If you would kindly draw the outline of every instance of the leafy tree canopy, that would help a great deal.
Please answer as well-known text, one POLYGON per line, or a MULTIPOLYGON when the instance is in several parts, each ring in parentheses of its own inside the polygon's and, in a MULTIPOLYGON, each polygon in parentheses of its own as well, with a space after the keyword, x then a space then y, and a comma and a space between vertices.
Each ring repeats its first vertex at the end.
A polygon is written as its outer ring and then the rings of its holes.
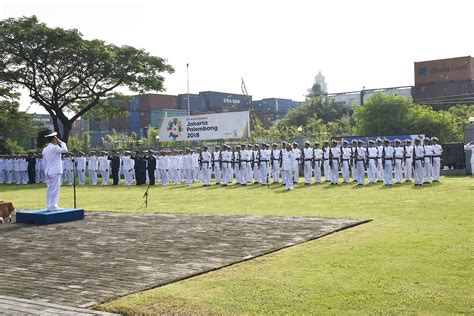
POLYGON ((51 116, 56 130, 66 141, 74 121, 94 108, 111 106, 103 100, 116 96, 116 88, 127 88, 133 92, 164 91, 164 80, 163 73, 173 73, 173 69, 163 58, 152 56, 144 50, 128 46, 119 47, 100 40, 86 40, 77 29, 50 28, 33 16, 15 19, 11 18, 0 21, 0 82, 27 89, 32 100, 46 109, 51 116), (58 120, 63 124, 64 130, 59 130, 58 120))

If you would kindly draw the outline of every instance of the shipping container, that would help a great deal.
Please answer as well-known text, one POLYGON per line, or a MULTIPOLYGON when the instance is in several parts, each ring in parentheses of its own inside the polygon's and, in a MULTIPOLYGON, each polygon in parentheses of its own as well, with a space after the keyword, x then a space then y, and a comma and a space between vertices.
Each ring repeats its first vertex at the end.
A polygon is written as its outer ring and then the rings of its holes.
POLYGON ((139 127, 142 128, 148 127, 150 124, 150 113, 149 109, 148 111, 141 110, 140 112, 139 110, 139 127))
POLYGON ((415 62, 414 65, 415 85, 456 81, 474 80, 474 62, 472 56, 444 59, 419 62, 415 62))
POLYGON ((178 101, 176 95, 154 94, 144 94, 139 96, 140 110, 143 111, 154 109, 178 109, 178 101))
POLYGON ((169 109, 156 109, 151 111, 150 124, 153 127, 160 127, 161 125, 162 120, 167 117, 186 116, 187 114, 187 110, 169 109))
POLYGON ((136 95, 137 96, 133 96, 129 103, 129 110, 132 112, 139 111, 140 107, 140 96, 136 95))
POLYGON ((110 129, 114 129, 118 131, 128 130, 130 127, 129 116, 119 116, 109 120, 109 125, 110 129))
POLYGON ((103 142, 102 140, 106 138, 108 134, 112 133, 108 130, 105 131, 99 131, 101 132, 96 131, 92 131, 90 134, 90 139, 91 147, 101 147, 103 146, 103 142))
POLYGON ((416 85, 412 90, 412 96, 415 103, 431 105, 434 107, 445 107, 451 105, 455 105, 458 103, 473 103, 472 101, 474 97, 474 81, 470 80, 471 81, 463 81, 440 83, 421 85, 416 85))
POLYGON ((198 93, 205 99, 206 106, 208 110, 220 111, 231 110, 242 110, 249 109, 252 99, 250 95, 248 98, 245 95, 228 93, 208 91, 198 93))
POLYGON ((99 120, 101 119, 81 119, 81 124, 80 122, 81 130, 88 131, 88 130, 93 131, 97 131, 108 130, 109 128, 109 120, 107 119, 99 120))
MULTIPOLYGON (((200 95, 196 94, 189 94, 189 103, 190 111, 193 112, 202 112, 207 110, 205 99, 200 95)), ((182 94, 178 95, 178 108, 182 110, 186 110, 187 112, 188 106, 188 94, 182 94)))
POLYGON ((139 112, 137 111, 132 111, 134 112, 130 112, 129 119, 129 125, 130 129, 138 129, 140 124, 140 119, 139 112))

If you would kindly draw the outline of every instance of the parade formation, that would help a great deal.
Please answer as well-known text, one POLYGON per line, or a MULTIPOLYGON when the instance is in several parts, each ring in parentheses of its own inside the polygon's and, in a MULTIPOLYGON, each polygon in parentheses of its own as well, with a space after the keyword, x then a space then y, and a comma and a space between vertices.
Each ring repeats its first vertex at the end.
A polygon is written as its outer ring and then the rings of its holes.
MULTIPOLYGON (((87 154, 81 152, 64 154, 62 160, 62 169, 61 183, 72 185, 76 175, 79 185, 86 185, 86 175, 90 185, 108 185, 112 177, 112 185, 119 185, 122 177, 125 186, 136 185, 154 185, 158 183, 164 186, 184 183, 188 185, 198 182, 205 186, 209 186, 213 177, 216 185, 227 186, 234 183, 239 185, 258 184, 265 185, 281 183, 288 190, 293 190, 294 184, 298 183, 301 171, 306 185, 328 182, 332 185, 337 185, 342 175, 342 183, 350 183, 350 178, 359 185, 364 185, 367 177, 369 185, 381 181, 387 186, 414 181, 415 187, 439 181, 442 149, 436 137, 431 138, 415 139, 414 145, 410 139, 402 141, 397 139, 392 143, 386 139, 369 140, 366 145, 362 140, 324 142, 322 146, 318 143, 304 142, 304 148, 300 149, 298 143, 246 144, 235 145, 233 149, 230 145, 215 146, 212 153, 207 145, 195 150, 188 148, 184 151, 176 150, 124 152, 110 151, 91 152, 87 154)), ((40 154, 0 156, 0 184, 21 184, 46 183, 46 175, 44 157, 40 154)))

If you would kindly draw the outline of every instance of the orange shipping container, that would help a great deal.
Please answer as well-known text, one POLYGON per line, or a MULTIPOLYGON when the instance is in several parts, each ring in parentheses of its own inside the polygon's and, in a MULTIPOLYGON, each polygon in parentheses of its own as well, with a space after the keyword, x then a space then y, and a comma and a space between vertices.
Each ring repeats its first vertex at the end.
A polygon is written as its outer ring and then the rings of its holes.
POLYGON ((415 80, 415 85, 459 81, 474 80, 474 59, 470 56, 463 57, 417 62, 414 63, 415 80))
POLYGON ((144 94, 140 96, 140 110, 143 111, 155 109, 178 109, 178 104, 177 95, 151 94, 144 94))

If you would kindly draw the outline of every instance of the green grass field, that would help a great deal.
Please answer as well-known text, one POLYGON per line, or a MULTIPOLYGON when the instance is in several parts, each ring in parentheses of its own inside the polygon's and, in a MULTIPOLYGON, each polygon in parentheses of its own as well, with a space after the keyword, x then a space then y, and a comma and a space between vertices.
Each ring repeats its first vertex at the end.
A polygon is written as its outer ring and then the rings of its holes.
MULTIPOLYGON (((387 188, 380 185, 359 187, 352 185, 331 186, 326 184, 307 186, 300 184, 292 192, 284 191, 281 185, 268 188, 259 186, 203 187, 196 185, 189 188, 183 186, 155 187, 150 190, 148 209, 143 208, 142 199, 145 187, 78 187, 78 205, 88 210, 97 210, 229 215, 236 214, 363 218, 374 220, 369 223, 262 257, 177 283, 126 297, 96 307, 102 310, 130 314, 180 313, 207 314, 414 314, 474 314, 474 179, 466 177, 443 177, 440 183, 419 188, 409 184, 387 188)), ((0 185, 0 199, 13 201, 18 208, 37 208, 45 205, 45 187, 40 185, 22 186, 0 185)), ((72 188, 63 186, 60 207, 72 207, 72 188)))

